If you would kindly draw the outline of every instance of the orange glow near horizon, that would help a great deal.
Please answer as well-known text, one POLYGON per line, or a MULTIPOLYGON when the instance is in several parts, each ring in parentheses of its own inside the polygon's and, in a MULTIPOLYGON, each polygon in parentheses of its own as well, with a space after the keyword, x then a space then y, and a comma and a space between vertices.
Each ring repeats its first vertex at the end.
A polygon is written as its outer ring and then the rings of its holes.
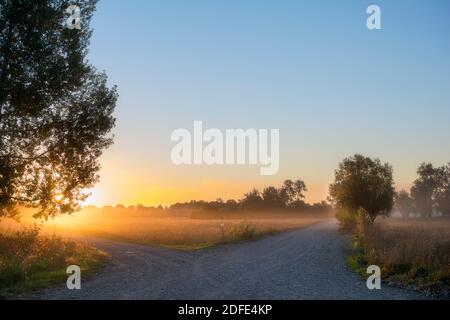
MULTIPOLYGON (((314 155, 314 160, 307 160, 297 153, 283 158, 287 159, 281 167, 279 175, 267 177, 259 176, 257 167, 245 166, 175 166, 163 156, 171 153, 160 151, 156 152, 151 149, 145 150, 138 156, 130 151, 125 152, 128 156, 123 158, 123 152, 118 145, 113 145, 101 159, 102 167, 100 173, 100 182, 90 191, 91 195, 83 205, 100 207, 109 205, 114 206, 120 204, 127 206, 139 204, 147 206, 167 206, 180 202, 187 202, 193 200, 201 200, 212 201, 220 198, 224 200, 233 199, 240 199, 253 188, 260 190, 268 186, 280 187, 285 179, 301 179, 306 183, 307 189, 305 201, 309 203, 319 202, 327 199, 329 184, 333 181, 335 168, 344 156, 338 154, 333 158, 326 158, 314 155)), ((415 174, 415 164, 405 165, 388 159, 385 160, 393 164, 394 168, 398 168, 394 178, 397 190, 409 190, 415 174)))
MULTIPOLYGON (((127 206, 141 204, 148 206, 156 206, 160 205, 167 206, 180 202, 188 202, 192 200, 201 200, 212 201, 220 198, 224 200, 233 199, 237 200, 240 199, 253 188, 253 184, 245 185, 243 184, 231 185, 224 183, 209 181, 203 181, 198 188, 167 188, 147 187, 135 188, 129 187, 122 197, 113 199, 104 188, 104 186, 98 186, 90 191, 91 195, 86 201, 84 206, 96 206, 100 207, 108 205, 114 206, 119 204, 127 206)), ((305 201, 310 203, 319 202, 326 199, 327 195, 327 187, 320 185, 310 185, 306 194, 305 201)), ((266 186, 264 185, 259 186, 255 184, 255 187, 260 190, 266 186)))
MULTIPOLYGON (((224 200, 233 199, 237 200, 241 198, 254 187, 261 190, 270 184, 234 183, 204 180, 197 186, 192 186, 180 188, 172 187, 159 187, 150 185, 146 186, 137 182, 135 187, 131 180, 122 190, 124 191, 120 194, 116 193, 113 189, 104 184, 100 184, 90 191, 91 194, 84 204, 84 206, 95 206, 100 207, 109 205, 114 206, 119 204, 127 206, 142 204, 148 206, 168 206, 180 202, 188 202, 192 200, 201 200, 212 201, 220 198, 224 200)), ((329 183, 319 184, 307 183, 308 190, 305 195, 305 201, 309 203, 319 202, 327 199, 329 183)), ((396 185, 396 190, 409 190, 412 183, 401 183, 396 185)), ((280 186, 282 181, 269 185, 280 186)))

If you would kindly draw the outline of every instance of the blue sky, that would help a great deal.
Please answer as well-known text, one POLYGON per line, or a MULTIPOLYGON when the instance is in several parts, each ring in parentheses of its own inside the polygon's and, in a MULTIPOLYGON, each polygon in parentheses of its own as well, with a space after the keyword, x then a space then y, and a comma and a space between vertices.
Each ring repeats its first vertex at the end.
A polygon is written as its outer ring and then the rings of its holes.
POLYGON ((398 187, 408 187, 420 162, 427 161, 440 165, 450 161, 450 1, 276 1, 158 0, 140 1, 102 0, 99 4, 92 23, 94 30, 89 59, 98 69, 107 71, 110 83, 118 85, 120 97, 116 113, 117 123, 115 144, 102 158, 101 182, 94 191, 92 202, 96 204, 141 202, 147 204, 167 203, 197 198, 235 197, 254 185, 260 187, 270 184, 280 184, 286 178, 302 178, 310 186, 309 201, 323 200, 337 164, 346 156, 361 152, 393 164, 398 187), (170 133, 177 128, 192 128, 194 120, 202 120, 207 128, 280 128, 280 174, 272 177, 260 177, 258 167, 174 167, 170 160, 170 133), (382 13, 382 30, 369 31, 366 27, 366 8, 373 3, 379 5, 382 13))

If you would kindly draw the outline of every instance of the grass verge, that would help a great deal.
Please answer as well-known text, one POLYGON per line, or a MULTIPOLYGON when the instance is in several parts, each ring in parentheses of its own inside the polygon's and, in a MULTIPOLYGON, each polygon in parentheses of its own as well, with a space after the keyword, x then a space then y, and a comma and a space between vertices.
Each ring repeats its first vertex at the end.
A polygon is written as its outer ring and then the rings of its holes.
POLYGON ((429 295, 446 299, 450 298, 450 221, 444 219, 440 221, 434 220, 409 220, 403 221, 395 219, 390 219, 378 223, 364 231, 364 236, 354 237, 353 242, 353 251, 347 260, 348 267, 367 278, 366 269, 368 265, 378 265, 381 269, 384 282, 397 285, 404 288, 413 289, 429 295))
POLYGON ((72 241, 68 241, 56 236, 47 236, 41 235, 38 228, 28 228, 23 230, 13 231, 2 231, 0 234, 0 298, 5 298, 12 297, 54 284, 63 281, 67 278, 66 269, 69 265, 78 265, 81 269, 84 275, 88 274, 97 268, 108 260, 107 254, 86 244, 82 244, 72 241))

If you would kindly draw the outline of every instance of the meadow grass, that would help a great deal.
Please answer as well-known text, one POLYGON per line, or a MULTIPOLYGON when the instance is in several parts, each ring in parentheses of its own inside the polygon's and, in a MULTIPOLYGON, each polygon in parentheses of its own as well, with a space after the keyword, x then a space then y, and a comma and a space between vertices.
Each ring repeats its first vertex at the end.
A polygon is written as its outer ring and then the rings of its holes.
POLYGON ((78 265, 84 274, 91 272, 108 259, 108 257, 105 253, 87 245, 65 240, 60 237, 53 235, 41 235, 38 227, 29 227, 16 230, 0 230, 0 297, 6 298, 38 289, 59 282, 63 281, 67 278, 66 269, 69 265, 78 265))
POLYGON ((94 223, 73 223, 62 225, 48 225, 45 229, 67 235, 82 235, 109 239, 124 242, 158 246, 181 250, 196 250, 224 244, 255 240, 262 237, 294 229, 306 227, 326 219, 322 218, 302 218, 268 219, 255 218, 249 219, 191 219, 187 217, 147 217, 141 218, 135 217, 130 219, 120 218, 109 219, 94 223))
POLYGON ((383 280, 406 287, 448 298, 450 290, 450 219, 440 218, 430 219, 387 219, 378 221, 373 227, 366 230, 360 246, 355 247, 355 254, 349 257, 348 263, 352 268, 360 273, 365 274, 365 268, 369 265, 378 265, 382 270, 383 280))

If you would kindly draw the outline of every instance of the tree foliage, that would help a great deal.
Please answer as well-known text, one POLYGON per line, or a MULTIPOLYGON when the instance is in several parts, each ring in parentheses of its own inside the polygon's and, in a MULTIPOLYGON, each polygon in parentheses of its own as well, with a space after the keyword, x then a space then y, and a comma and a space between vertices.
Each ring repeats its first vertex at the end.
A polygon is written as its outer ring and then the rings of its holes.
POLYGON ((438 176, 438 182, 439 180, 438 186, 435 191, 435 195, 434 199, 435 203, 435 207, 437 211, 442 213, 445 216, 450 216, 450 163, 445 166, 439 168, 438 176))
POLYGON ((331 201, 337 208, 349 210, 350 214, 355 215, 362 209, 363 209, 369 222, 373 222, 377 216, 388 216, 393 206, 394 189, 393 184, 392 168, 388 163, 382 164, 379 159, 373 159, 357 154, 342 161, 335 173, 335 182, 330 185, 329 192, 331 201))
POLYGON ((79 0, 75 3, 81 8, 81 29, 69 29, 66 25, 67 16, 65 11, 72 2, 61 0, 0 0, 0 217, 17 215, 15 208, 19 205, 39 208, 36 217, 46 217, 75 211, 87 195, 85 190, 97 183, 99 166, 98 159, 104 149, 112 143, 110 132, 114 125, 113 111, 117 100, 116 88, 108 88, 106 74, 98 72, 87 61, 86 57, 92 30, 88 27, 96 5, 96 0, 79 0))
POLYGON ((433 199, 437 186, 438 188, 440 177, 439 179, 440 171, 438 168, 434 168, 431 163, 422 163, 417 170, 418 177, 415 181, 411 189, 411 195, 414 199, 415 207, 418 213, 425 217, 431 217, 433 213, 433 199))
POLYGON ((331 208, 327 202, 323 201, 319 203, 308 204, 303 201, 305 192, 307 191, 305 183, 301 180, 291 181, 293 180, 286 180, 281 187, 268 186, 261 191, 254 188, 243 196, 243 198, 238 200, 230 200, 224 201, 220 198, 215 201, 192 201, 185 203, 178 203, 171 206, 170 209, 179 210, 177 209, 199 210, 203 210, 211 212, 218 211, 228 212, 245 211, 257 211, 298 212, 329 212, 331 208))
POLYGON ((301 180, 291 181, 293 180, 286 180, 283 185, 282 188, 282 192, 286 194, 285 200, 286 204, 292 206, 298 205, 298 204, 302 203, 305 197, 304 193, 307 191, 306 184, 301 180))

